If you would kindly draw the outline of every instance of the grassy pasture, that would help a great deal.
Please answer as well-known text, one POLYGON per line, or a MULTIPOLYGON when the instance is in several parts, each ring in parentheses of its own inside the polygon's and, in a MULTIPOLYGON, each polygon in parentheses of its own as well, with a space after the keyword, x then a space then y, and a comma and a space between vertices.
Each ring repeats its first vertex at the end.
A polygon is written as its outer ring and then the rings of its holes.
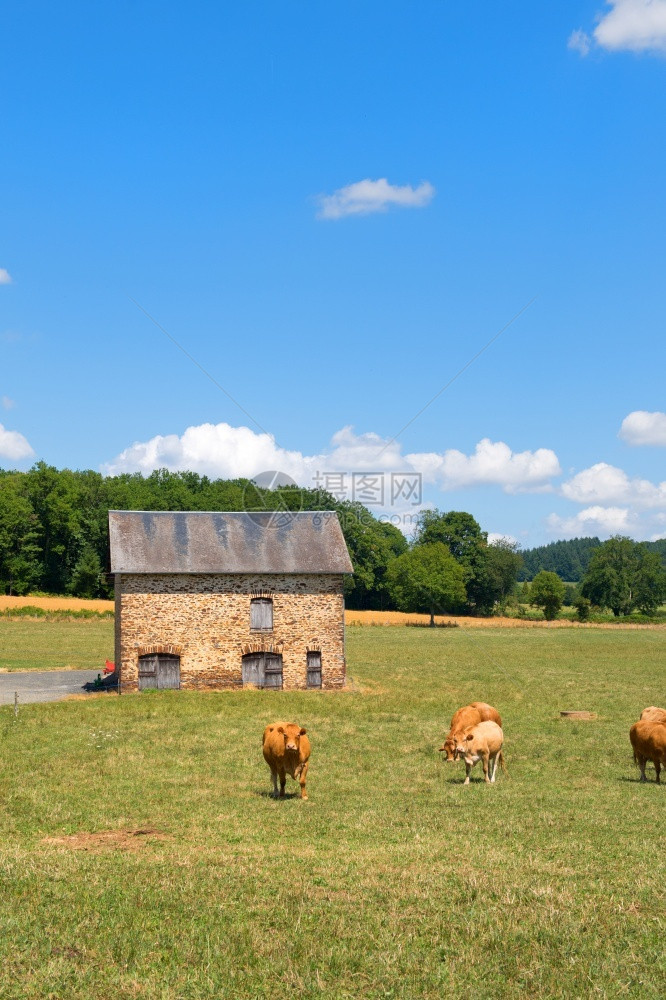
POLYGON ((458 1000, 509 998, 660 997, 664 995, 664 843, 666 788, 637 783, 627 729, 645 705, 666 702, 665 636, 661 632, 545 629, 432 630, 397 627, 348 629, 350 693, 282 692, 157 692, 60 703, 0 710, 0 858, 0 995, 4 1000, 117 998, 253 1000, 277 995, 334 1000, 454 997, 458 1000), (446 765, 436 751, 454 708, 477 697, 491 701, 505 717, 507 771, 490 789, 479 779, 463 789, 463 765, 446 765), (269 773, 259 751, 262 726, 281 716, 307 725, 313 742, 308 801, 269 799, 269 773), (560 722, 557 712, 576 707, 600 713, 593 723, 560 722))
POLYGON ((100 618, 47 620, 40 618, 0 618, 0 671, 15 671, 62 669, 102 669, 106 658, 113 660, 114 654, 113 620, 100 618))

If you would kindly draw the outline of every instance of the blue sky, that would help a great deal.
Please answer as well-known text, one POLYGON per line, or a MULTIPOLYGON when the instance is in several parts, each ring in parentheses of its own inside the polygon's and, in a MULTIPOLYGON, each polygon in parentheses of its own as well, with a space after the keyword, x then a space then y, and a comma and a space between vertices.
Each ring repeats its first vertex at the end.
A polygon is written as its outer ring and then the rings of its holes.
MULTIPOLYGON (((147 471, 158 465, 233 477, 278 467, 309 486, 314 475, 379 473, 422 475, 424 504, 471 511, 491 533, 510 535, 526 546, 573 535, 625 533, 641 539, 666 536, 665 253, 666 0, 560 0, 556 3, 353 2, 133 3, 56 5, 28 0, 5 9, 0 40, 1 128, 0 305, 0 465, 26 469, 39 458, 60 467, 147 471), (171 335, 241 406, 237 405, 178 349, 135 302, 171 335), (519 312, 518 318, 417 417, 422 408, 519 312)), ((413 512, 413 497, 386 510, 397 520, 413 512)))

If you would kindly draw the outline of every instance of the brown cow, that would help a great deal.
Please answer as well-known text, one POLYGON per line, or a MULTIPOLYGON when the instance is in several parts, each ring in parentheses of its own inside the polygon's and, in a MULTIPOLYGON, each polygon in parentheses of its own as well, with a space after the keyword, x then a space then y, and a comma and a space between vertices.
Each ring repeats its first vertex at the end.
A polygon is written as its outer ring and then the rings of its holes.
POLYGON ((483 721, 492 721, 501 727, 502 721, 500 716, 496 709, 486 703, 480 702, 475 702, 457 710, 451 720, 450 729, 443 745, 439 748, 440 752, 445 752, 447 761, 452 761, 456 759, 455 754, 456 741, 457 737, 467 730, 483 721))
POLYGON ((660 773, 662 764, 666 765, 666 723, 654 722, 643 720, 634 724, 630 730, 630 739, 633 749, 635 762, 640 770, 641 782, 647 781, 645 770, 646 764, 649 760, 654 764, 656 773, 656 783, 660 784, 660 773))
POLYGON ((504 771, 504 763, 502 751, 503 741, 503 731, 497 723, 491 720, 487 720, 478 724, 458 737, 456 743, 455 757, 465 759, 466 771, 465 785, 470 784, 470 775, 472 767, 481 759, 483 764, 484 778, 487 783, 494 783, 498 759, 504 771))
POLYGON ((666 710, 658 707, 651 706, 643 710, 640 716, 640 721, 661 722, 666 722, 666 710))
POLYGON ((263 756, 270 768, 273 785, 273 797, 285 797, 286 773, 290 774, 293 779, 299 781, 302 799, 307 799, 306 786, 306 776, 309 764, 310 744, 305 729, 293 723, 277 722, 266 727, 263 734, 263 756), (279 775, 280 789, 278 796, 277 779, 279 775))

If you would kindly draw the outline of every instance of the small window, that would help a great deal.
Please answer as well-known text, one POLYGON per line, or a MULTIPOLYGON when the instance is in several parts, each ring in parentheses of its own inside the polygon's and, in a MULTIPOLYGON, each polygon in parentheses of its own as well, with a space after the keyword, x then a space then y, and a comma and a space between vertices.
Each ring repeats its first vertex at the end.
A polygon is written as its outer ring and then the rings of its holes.
POLYGON ((269 632, 273 630, 273 601, 269 598, 259 598, 251 600, 250 615, 250 629, 254 631, 267 631, 269 632))
POLYGON ((322 688, 321 651, 309 651, 307 654, 307 688, 322 688))

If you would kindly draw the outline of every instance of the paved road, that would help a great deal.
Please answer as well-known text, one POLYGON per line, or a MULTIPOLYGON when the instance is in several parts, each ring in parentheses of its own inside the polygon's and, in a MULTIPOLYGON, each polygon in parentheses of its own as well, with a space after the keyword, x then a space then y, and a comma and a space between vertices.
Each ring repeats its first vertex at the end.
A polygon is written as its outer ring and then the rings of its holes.
POLYGON ((71 670, 69 671, 32 671, 0 673, 0 705, 13 704, 15 691, 17 692, 19 704, 60 700, 70 694, 83 694, 83 684, 94 680, 100 671, 94 670, 71 670))

